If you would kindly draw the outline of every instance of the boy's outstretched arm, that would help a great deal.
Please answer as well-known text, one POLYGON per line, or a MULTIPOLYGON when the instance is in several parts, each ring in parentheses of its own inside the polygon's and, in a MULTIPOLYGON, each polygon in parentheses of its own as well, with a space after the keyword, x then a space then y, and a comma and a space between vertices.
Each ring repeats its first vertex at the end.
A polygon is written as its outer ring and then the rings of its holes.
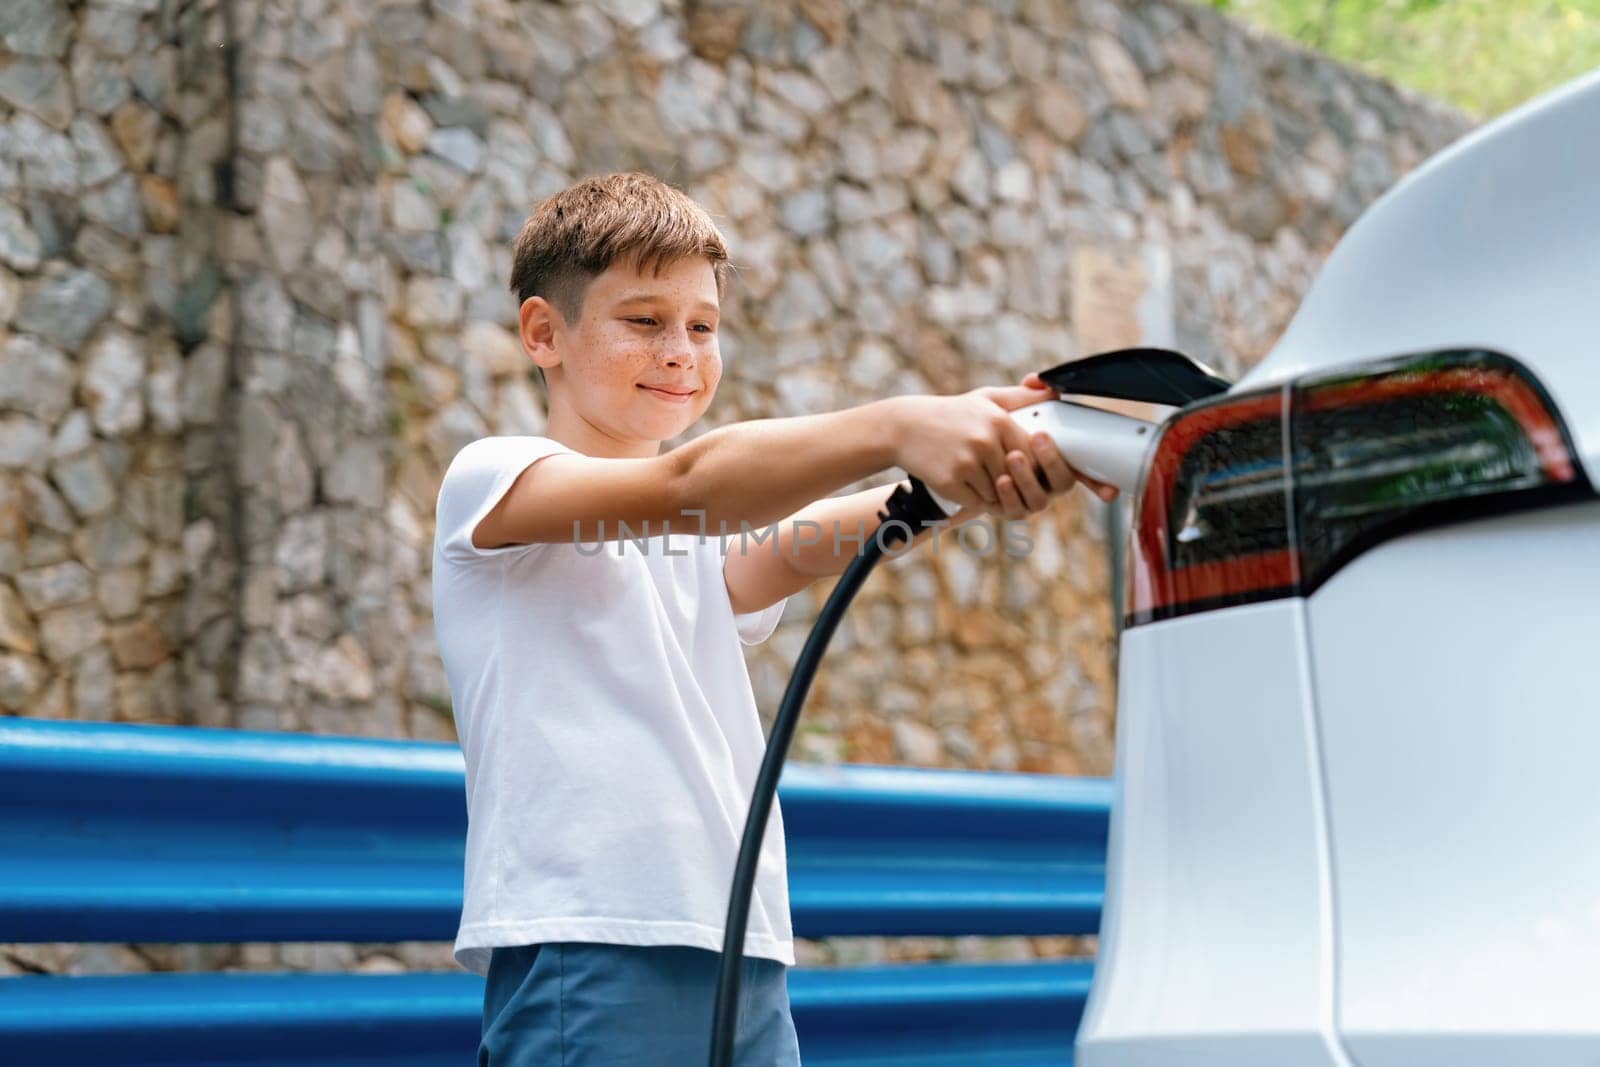
POLYGON ((993 500, 993 480, 1004 474, 1007 448, 1026 449, 1028 435, 1006 412, 1041 399, 1051 391, 1041 386, 980 387, 958 395, 897 395, 834 412, 754 420, 717 427, 667 452, 655 456, 620 458, 587 456, 571 450, 532 459, 472 529, 471 542, 478 550, 545 542, 594 542, 650 534, 771 525, 806 503, 896 465, 921 477, 932 489, 964 506, 993 500))
MULTIPOLYGON (((775 533, 763 530, 764 540, 732 538, 724 564, 724 578, 735 614, 758 611, 806 587, 819 578, 840 574, 880 525, 879 517, 898 482, 816 501, 778 523, 775 533)), ((1032 458, 1015 451, 1007 456, 1008 472, 996 479, 997 502, 983 507, 964 507, 942 522, 918 531, 907 544, 897 543, 888 550, 897 557, 946 529, 959 526, 989 513, 1014 520, 1042 510, 1081 481, 1106 502, 1116 497, 1116 488, 1075 473, 1046 434, 1030 435, 1032 458)), ((1043 387, 1036 374, 1029 374, 1022 384, 1043 387)))

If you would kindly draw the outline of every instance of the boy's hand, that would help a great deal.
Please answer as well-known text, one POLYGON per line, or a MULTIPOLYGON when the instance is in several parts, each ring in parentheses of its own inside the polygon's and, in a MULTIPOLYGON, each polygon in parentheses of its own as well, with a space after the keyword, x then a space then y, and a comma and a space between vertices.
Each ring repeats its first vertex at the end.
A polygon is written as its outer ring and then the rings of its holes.
MULTIPOLYGON (((1063 495, 1077 482, 1081 482, 1103 500, 1109 502, 1119 494, 1116 487, 1093 479, 1072 469, 1049 436, 1041 431, 1030 435, 1031 454, 1012 449, 1006 456, 1007 471, 996 479, 994 485, 1000 501, 981 510, 1010 520, 1021 519, 1047 508, 1053 497, 1063 495)), ((1020 384, 1028 388, 1047 389, 1051 398, 1059 397, 1059 391, 1045 385, 1036 372, 1029 372, 1020 384)))
POLYGON ((1010 411, 1049 399, 1054 392, 1041 384, 1032 386, 985 386, 955 395, 906 395, 889 398, 884 409, 897 424, 892 436, 895 442, 895 463, 961 509, 978 512, 1003 506, 996 489, 996 481, 1007 473, 1006 453, 1029 450, 1028 432, 1009 415, 1010 411))

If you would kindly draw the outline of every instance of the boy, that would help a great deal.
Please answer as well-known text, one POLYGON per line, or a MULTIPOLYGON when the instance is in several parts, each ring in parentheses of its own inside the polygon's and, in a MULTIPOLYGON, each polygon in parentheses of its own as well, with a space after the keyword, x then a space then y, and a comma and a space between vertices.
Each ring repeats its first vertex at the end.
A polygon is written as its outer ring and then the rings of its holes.
MULTIPOLYGON (((1034 443, 1006 411, 1055 395, 1032 374, 1023 386, 982 388, 957 396, 896 396, 843 411, 722 426, 663 454, 660 445, 693 425, 709 406, 723 372, 716 334, 728 252, 710 216, 680 192, 642 173, 587 179, 539 204, 515 241, 511 287, 518 297, 521 344, 546 378, 550 406, 546 435, 486 437, 464 447, 450 463, 439 492, 433 570, 435 623, 465 762, 469 816, 463 915, 454 952, 460 964, 487 977, 479 1065, 689 1065, 705 1062, 730 877, 765 741, 739 646, 767 638, 791 594, 842 570, 873 530, 892 484, 830 499, 841 487, 897 465, 963 506, 952 524, 989 512, 1020 519, 1072 485, 1075 477, 1046 437, 1034 443)), ((781 812, 773 806, 747 929, 736 1058, 740 1064, 798 1064, 785 972, 794 962, 781 812)))

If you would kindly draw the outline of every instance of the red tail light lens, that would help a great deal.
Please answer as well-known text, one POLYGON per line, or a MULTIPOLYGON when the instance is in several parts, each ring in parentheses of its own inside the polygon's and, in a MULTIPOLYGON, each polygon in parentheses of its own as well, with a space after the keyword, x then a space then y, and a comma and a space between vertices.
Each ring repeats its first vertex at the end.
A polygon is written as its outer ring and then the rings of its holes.
POLYGON ((1349 560, 1374 543, 1416 528, 1518 506, 1587 497, 1593 492, 1573 458, 1572 444, 1547 394, 1528 371, 1511 358, 1489 351, 1462 350, 1403 357, 1348 372, 1311 377, 1256 392, 1224 396, 1184 410, 1164 426, 1137 500, 1128 588, 1127 625, 1258 600, 1308 595, 1349 560))

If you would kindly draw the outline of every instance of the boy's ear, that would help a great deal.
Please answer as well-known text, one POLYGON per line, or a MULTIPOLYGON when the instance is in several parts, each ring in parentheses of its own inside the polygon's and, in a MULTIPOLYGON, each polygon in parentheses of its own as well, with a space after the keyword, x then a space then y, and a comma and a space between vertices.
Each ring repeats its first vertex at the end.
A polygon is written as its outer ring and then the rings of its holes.
POLYGON ((559 365, 560 357, 555 345, 555 334, 565 326, 558 311, 544 297, 532 296, 523 301, 519 309, 519 334, 523 348, 539 367, 546 369, 559 365))

